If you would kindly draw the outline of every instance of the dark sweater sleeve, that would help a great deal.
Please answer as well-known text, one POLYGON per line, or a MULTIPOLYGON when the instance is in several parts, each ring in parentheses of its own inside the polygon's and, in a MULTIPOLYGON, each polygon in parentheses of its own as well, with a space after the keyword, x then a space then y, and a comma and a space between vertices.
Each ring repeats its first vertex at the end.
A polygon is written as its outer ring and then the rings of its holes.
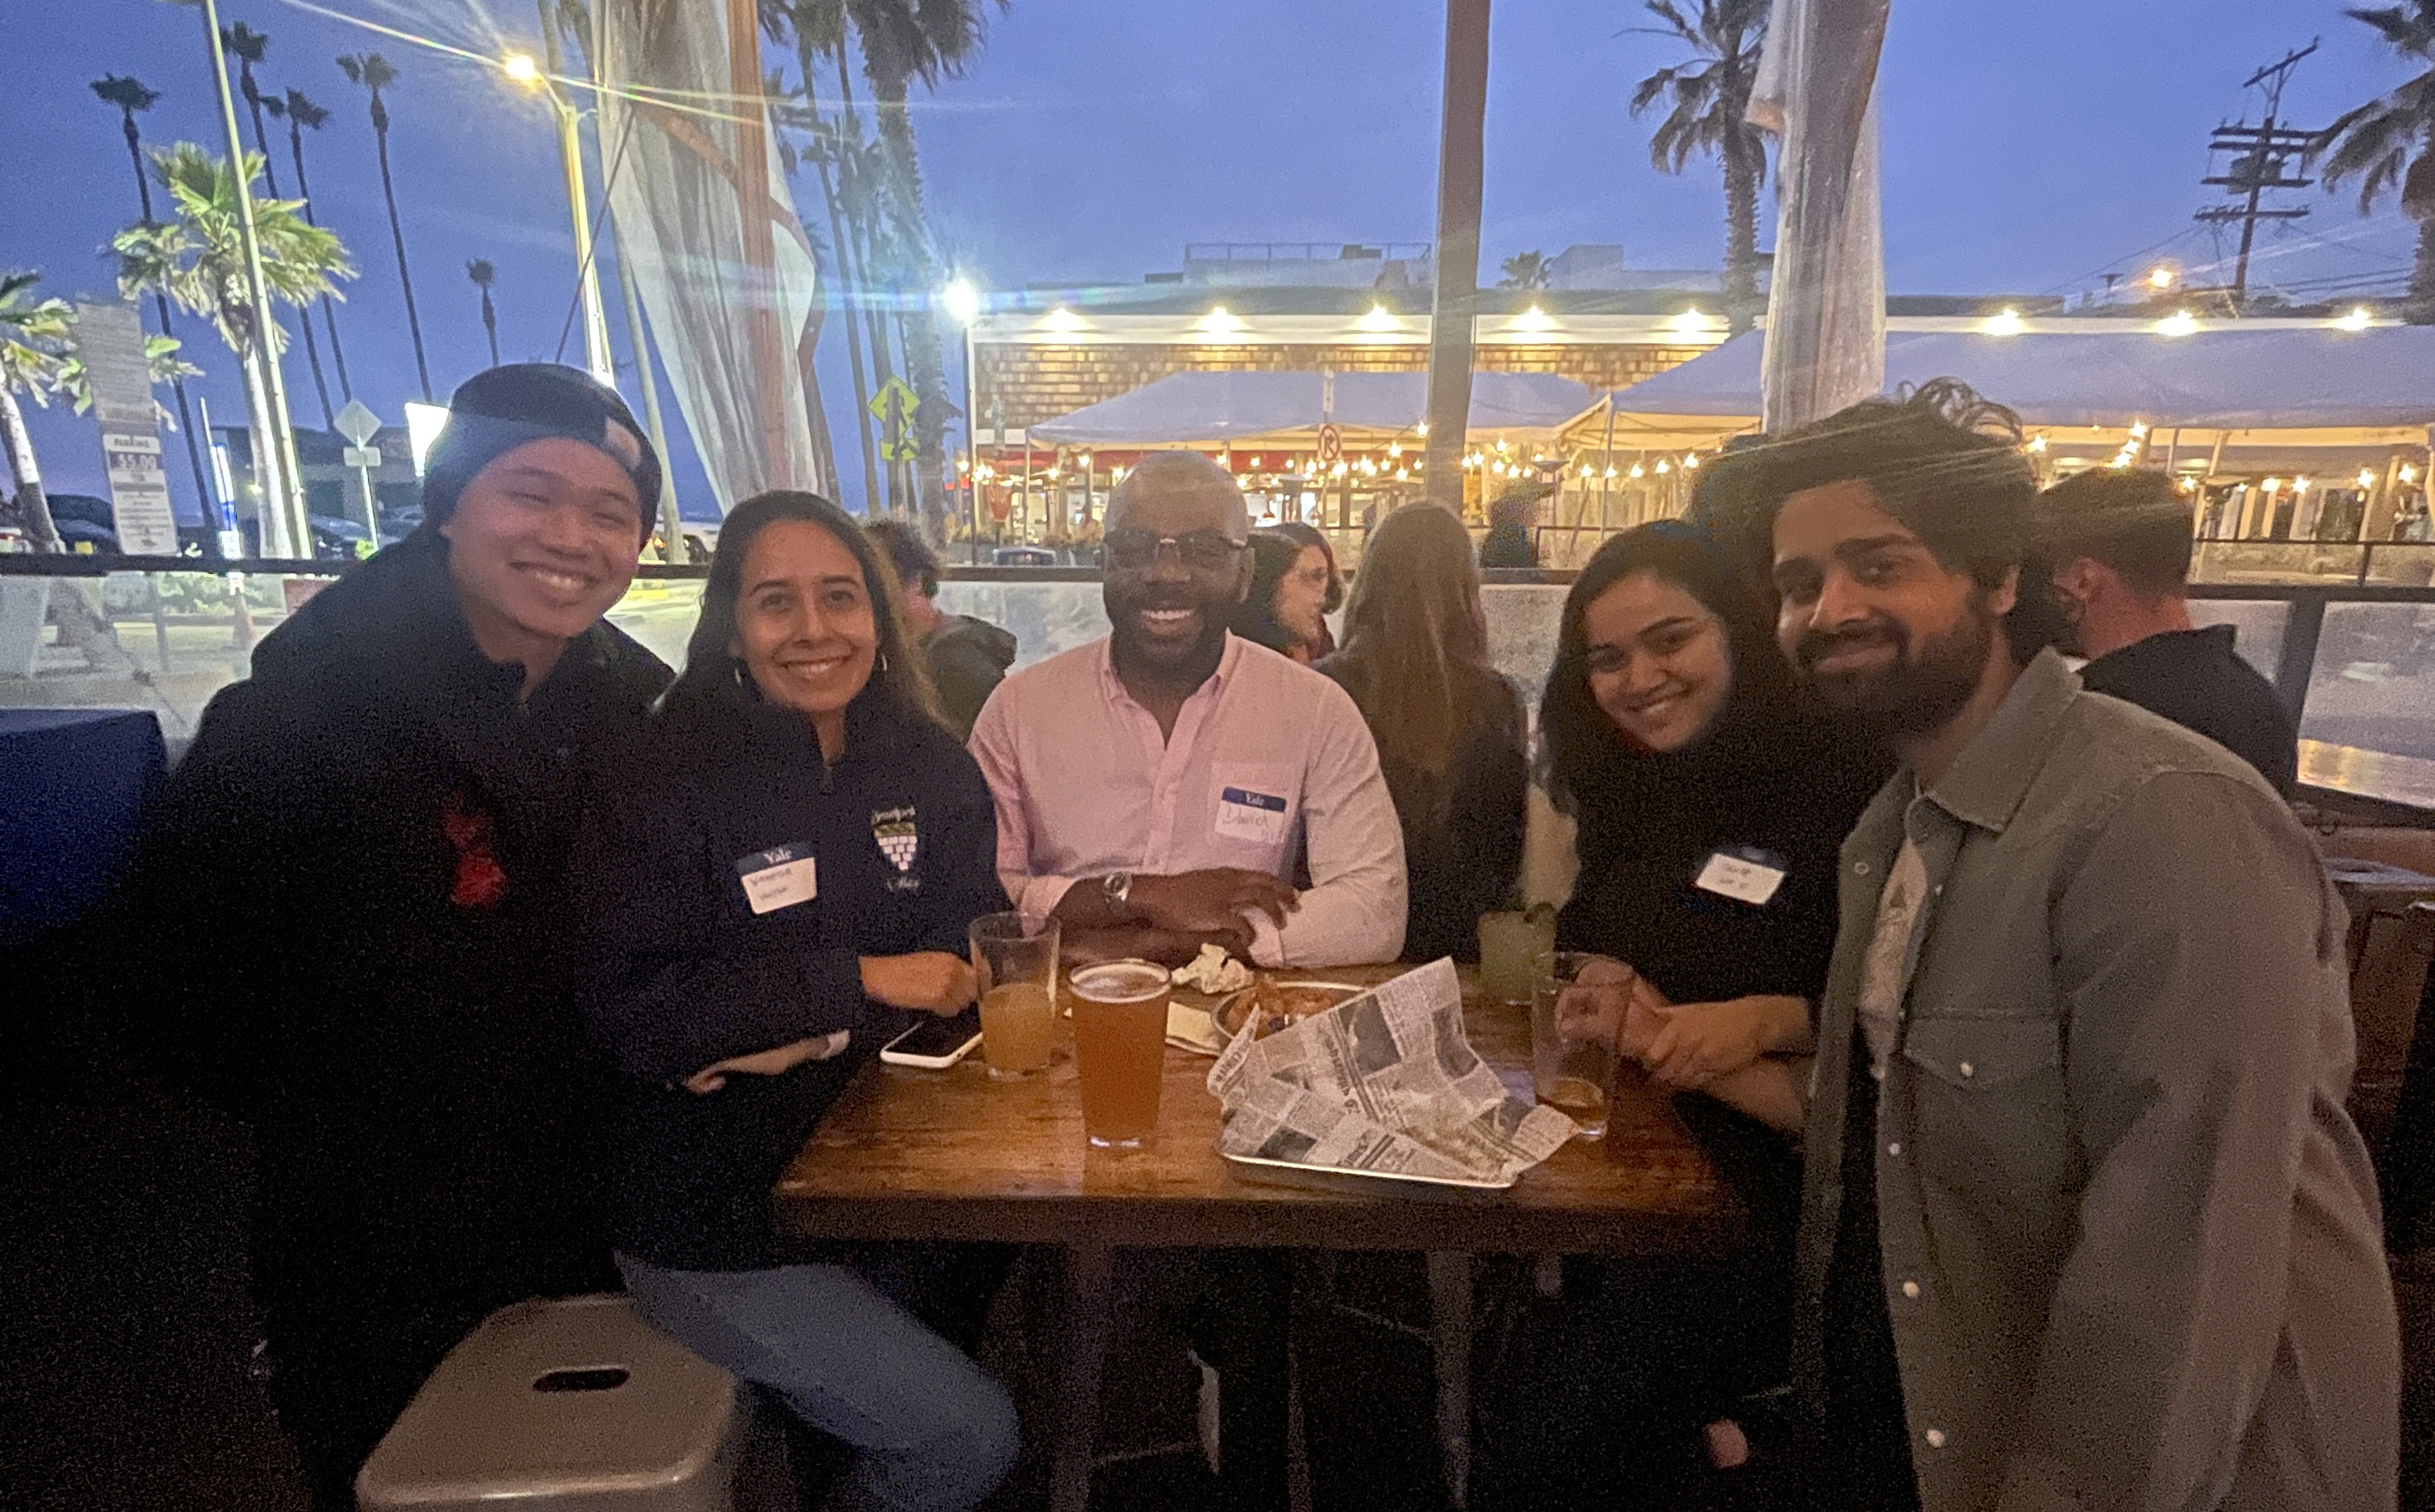
POLYGON ((226 689, 211 702, 190 748, 162 789, 114 904, 130 940, 129 1019, 138 1055, 173 1079, 241 1118, 259 1117, 262 1092, 278 1079, 273 1058, 295 1048, 294 1026, 278 1022, 292 994, 278 990, 290 946, 316 926, 300 917, 295 889, 312 859, 302 851, 326 799, 310 730, 299 729, 260 687, 245 682, 226 689))
POLYGON ((940 770, 941 793, 935 816, 925 822, 930 833, 924 844, 933 863, 925 882, 921 948, 963 955, 969 954, 969 925, 976 917, 1011 908, 996 870, 995 804, 975 759, 962 747, 941 738, 920 754, 940 770))
POLYGON ((692 816, 688 793, 657 785, 647 794, 596 804, 577 845, 575 871, 581 938, 578 978, 586 1019, 628 1077, 648 1086, 679 1081, 721 1059, 755 1053, 863 1024, 875 1010, 862 990, 858 954, 848 949, 816 948, 718 927, 723 914, 736 906, 726 894, 703 827, 692 816))

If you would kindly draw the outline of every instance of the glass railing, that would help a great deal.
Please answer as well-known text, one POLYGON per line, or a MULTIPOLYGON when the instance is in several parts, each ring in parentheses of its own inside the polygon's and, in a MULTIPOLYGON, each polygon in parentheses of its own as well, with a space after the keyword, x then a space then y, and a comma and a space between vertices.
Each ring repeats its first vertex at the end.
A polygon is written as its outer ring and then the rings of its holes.
MULTIPOLYGON (((178 570, 111 570, 106 558, 0 557, 0 706, 124 706, 154 709, 173 742, 189 737, 213 694, 247 675, 251 646, 333 577, 301 564, 241 576, 178 570)), ((2194 590, 2194 619, 2236 627, 2238 651, 2301 709, 2305 782, 2336 792, 2435 810, 2435 589, 2424 585, 2216 583, 2194 590)), ((1095 640, 1108 632, 1096 572, 1074 569, 951 568, 938 596, 942 609, 999 624, 1018 638, 1018 667, 1095 640)), ((1570 572, 1501 573, 1482 589, 1492 653, 1499 668, 1534 700, 1554 657, 1557 624, 1570 572)), ((645 566, 611 620, 672 665, 680 665, 698 613, 703 569, 645 566)))

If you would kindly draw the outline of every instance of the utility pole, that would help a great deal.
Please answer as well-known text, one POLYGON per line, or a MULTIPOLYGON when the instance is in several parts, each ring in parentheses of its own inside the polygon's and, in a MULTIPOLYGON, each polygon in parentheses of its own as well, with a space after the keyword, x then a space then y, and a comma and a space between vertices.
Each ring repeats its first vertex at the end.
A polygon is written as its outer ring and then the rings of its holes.
POLYGON ((2301 155, 2317 133, 2278 125, 2281 94, 2292 68, 2318 49, 2319 39, 2257 71, 2245 81, 2243 88, 2261 88, 2266 99, 2262 125, 2219 126, 2211 138, 2209 150, 2234 153, 2224 173, 2204 178, 2202 183, 2224 188, 2238 202, 2203 208, 2194 217, 2213 225, 2239 221, 2241 230, 2232 292, 2234 313, 2246 313, 2249 268, 2256 224, 2260 220, 2295 220, 2307 215, 2306 207, 2262 208, 2261 199, 2268 190, 2305 188, 2314 180, 2287 173, 2290 162, 2301 155))

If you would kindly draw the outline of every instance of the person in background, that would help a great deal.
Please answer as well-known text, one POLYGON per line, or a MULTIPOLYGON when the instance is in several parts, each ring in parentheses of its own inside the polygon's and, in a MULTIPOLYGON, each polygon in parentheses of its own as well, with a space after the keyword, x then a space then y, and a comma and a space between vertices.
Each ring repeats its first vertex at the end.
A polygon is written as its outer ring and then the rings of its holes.
POLYGON ((1395 810, 1360 710, 1335 683, 1228 632, 1251 584, 1245 500, 1232 476, 1203 456, 1154 454, 1128 474, 1109 500, 1103 595, 1112 634, 1011 675, 984 708, 971 744, 997 803, 999 873, 1019 908, 1062 919, 1066 952, 1077 960, 1138 956, 1180 966, 1211 941, 1264 966, 1325 966, 1393 959, 1401 949, 1406 914, 1405 857, 1395 810), (1306 861, 1310 886, 1295 890, 1296 864, 1306 861))
POLYGON ((1306 654, 1294 658, 1308 664, 1335 652, 1338 644, 1325 617, 1337 612, 1344 604, 1346 589, 1326 534, 1305 522, 1288 519, 1274 526, 1275 531, 1304 547, 1287 576, 1275 602, 1280 620, 1299 638, 1306 654))
POLYGON ((569 930, 567 855, 588 798, 640 772, 645 715, 668 669, 601 618, 625 592, 656 513, 661 464, 616 394, 571 368, 528 363, 488 369, 458 387, 425 463, 423 524, 314 597, 255 648, 250 679, 216 695, 162 798, 130 879, 145 997, 140 1024, 171 1071, 250 1125, 259 1167, 251 1221, 251 1280, 268 1329, 270 1392, 319 1509, 352 1510, 356 1469, 444 1353, 493 1309, 532 1296, 597 1290, 615 1282, 593 1198, 596 1121, 609 1086, 586 1042, 562 960, 569 930))
POLYGON ((1945 379, 1894 400, 1870 400, 1775 440, 1761 453, 1736 534, 1748 556, 1772 562, 1779 644, 1820 696, 1881 730, 1901 764, 1843 844, 1839 926, 1810 1081, 1794 1346, 1796 1397, 1821 1429, 1813 1504, 1951 1511, 2098 1507, 2390 1509, 2396 1500, 2399 1349, 2371 1166, 2344 1106, 2354 1061, 2342 907, 2305 831, 2254 769, 2214 743, 2123 701, 2090 696, 2052 649, 2024 660, 2005 628, 2035 528, 2036 491, 2012 416, 1945 379))
POLYGON ((1318 537, 1318 531, 1296 521, 1253 530, 1249 537, 1252 569, 1251 589, 1229 626, 1236 635, 1307 665, 1335 649, 1334 638, 1324 617, 1340 604, 1341 589, 1323 541, 1311 545, 1304 537, 1318 537))
POLYGON ((1488 507, 1490 527, 1480 548, 1479 562, 1484 569, 1528 569, 1539 566, 1539 554, 1534 533, 1539 502, 1546 490, 1534 485, 1516 486, 1488 507))
POLYGON ((914 1014, 956 1015, 976 1000, 964 946, 971 919, 1001 908, 990 794, 971 758, 937 719, 875 545, 834 504, 805 492, 773 491, 745 501, 726 517, 682 675, 666 697, 648 770, 597 808, 578 854, 584 1008, 622 1071, 613 1236, 618 1266, 642 1315, 707 1360, 779 1393, 801 1418, 858 1450, 849 1479, 858 1505, 960 1510, 986 1497, 1014 1458, 1018 1425, 1005 1392, 923 1317, 977 1316, 989 1294, 959 1252, 913 1246, 817 1247, 776 1232, 768 1194, 839 1091, 914 1014))
POLYGON ((1403 954, 1406 960, 1478 959, 1478 916, 1503 905, 1519 873, 1528 787, 1527 726, 1518 692, 1491 663, 1472 541, 1459 519, 1440 507, 1417 503, 1392 512, 1372 538, 1345 614, 1345 647, 1317 666, 1349 692, 1370 728, 1402 829, 1407 871, 1407 914, 1403 954))
POLYGON ((1739 1109, 1749 1086, 1793 1079, 1781 1053, 1806 1049, 1836 933, 1837 847, 1887 772, 1887 762, 1798 691, 1755 599, 1705 531, 1666 521, 1612 537, 1586 563, 1567 594, 1540 714, 1540 775, 1558 810, 1575 822, 1576 880, 1558 918, 1557 946, 1604 956, 1582 979, 1618 988, 1632 1014, 1609 1013, 1601 1027, 1677 1095, 1676 1107, 1751 1212, 1752 1244, 1733 1262, 1614 1263, 1573 1258, 1543 1347, 1513 1351, 1538 1367, 1499 1387, 1495 1433, 1483 1440, 1483 1506, 1622 1505, 1652 1463, 1683 1455, 1703 1422, 1713 1462, 1738 1465, 1748 1449, 1731 1416, 1737 1397, 1781 1382, 1790 1309, 1790 1250, 1799 1213, 1799 1158, 1781 1133, 1739 1109))
POLYGON ((945 613, 934 603, 941 575, 938 557, 911 527, 898 521, 879 520, 863 525, 892 567, 900 586, 903 616, 908 635, 921 651, 941 713, 959 738, 968 738, 977 714, 1016 657, 1017 640, 1010 632, 976 618, 945 613))
POLYGON ((2052 597, 2063 615, 2062 651, 2089 659, 2080 673, 2083 688, 2132 702, 2215 741, 2246 761, 2288 799, 2297 786, 2297 733, 2294 722, 2271 683, 2236 654, 2233 626, 2192 627, 2187 592, 2192 548, 2192 505, 2161 471, 2095 469, 2057 483, 2041 495, 2040 549, 2052 597))

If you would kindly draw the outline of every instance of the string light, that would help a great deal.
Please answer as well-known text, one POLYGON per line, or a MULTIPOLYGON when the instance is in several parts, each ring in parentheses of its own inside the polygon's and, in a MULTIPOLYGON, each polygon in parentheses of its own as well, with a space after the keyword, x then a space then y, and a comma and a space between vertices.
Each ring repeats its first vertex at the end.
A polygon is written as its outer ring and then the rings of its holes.
POLYGON ((1618 475, 1617 471, 1612 464, 1605 469, 1603 475, 1606 479, 1614 479, 1618 475))
POLYGON ((1701 465, 1700 456, 1695 453, 1685 455, 1683 460, 1683 466, 1687 470, 1695 470, 1701 465))
POLYGON ((2044 454, 2047 449, 2047 438, 2043 433, 2032 437, 2024 449, 2031 454, 2044 454))
POLYGON ((2375 476, 2371 469, 2363 468, 2358 472, 2356 479, 2357 487, 2362 490, 2369 490, 2373 488, 2375 483, 2375 476))
POLYGON ((1399 441, 1390 441, 1387 450, 1390 457, 1398 458, 1403 455, 1403 450, 1399 441))
POLYGON ((1416 431, 1419 436, 1425 438, 1429 432, 1429 423, 1424 419, 1416 424, 1416 431))
POLYGON ((2399 482, 2406 485, 2416 483, 2418 476, 2418 471, 2413 465, 2404 464, 2398 470, 2397 476, 2399 482))
POLYGON ((530 55, 519 52, 509 54, 501 60, 500 66, 506 77, 516 83, 529 87, 541 82, 541 73, 535 60, 530 55))
POLYGON ((2277 477, 2268 476, 2261 485, 2262 491, 2270 495, 2280 490, 2283 481, 2277 477))
POLYGON ((2177 280, 2178 275, 2169 266, 2159 264, 2149 270, 2145 277, 2146 283, 2152 288, 2159 291, 2169 289, 2177 280))
POLYGON ((1667 475, 1670 471, 1670 465, 1667 460, 1661 459, 1654 465, 1654 472, 1659 475, 1667 475))
POLYGON ((1628 476, 1632 479, 1642 478, 1646 473, 1641 464, 1635 463, 1629 470, 1628 476))
POLYGON ((2295 492, 2305 494, 2312 485, 2312 479, 2304 476, 2294 479, 2292 486, 2295 492))

